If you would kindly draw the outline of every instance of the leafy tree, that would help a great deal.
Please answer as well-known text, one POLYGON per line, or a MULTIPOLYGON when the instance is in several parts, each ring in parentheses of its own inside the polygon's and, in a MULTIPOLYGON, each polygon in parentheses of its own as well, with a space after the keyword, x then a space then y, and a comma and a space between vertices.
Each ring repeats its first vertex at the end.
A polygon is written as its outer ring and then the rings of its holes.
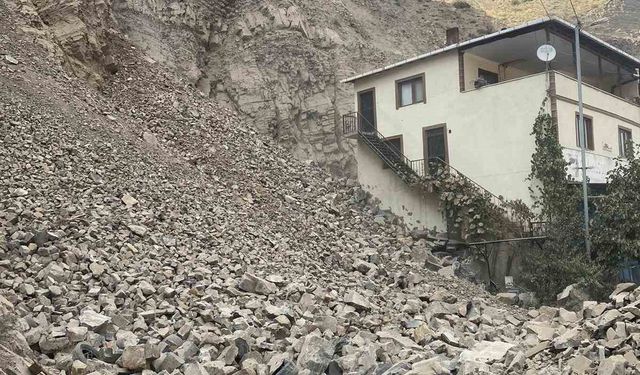
POLYGON ((582 215, 580 210, 581 194, 579 186, 571 181, 567 172, 568 163, 564 158, 558 138, 557 128, 548 114, 542 108, 534 123, 532 135, 535 139, 535 150, 531 162, 532 166, 529 178, 533 186, 530 190, 535 203, 533 208, 539 216, 539 220, 545 222, 545 234, 549 237, 540 247, 533 247, 523 256, 522 265, 521 281, 544 302, 555 301, 556 294, 569 284, 578 283, 597 293, 603 288, 604 267, 585 256, 582 215))
POLYGON ((597 214, 594 219, 593 232, 593 242, 599 261, 606 264, 609 268, 615 269, 625 260, 640 258, 640 196, 640 159, 632 152, 634 147, 630 147, 626 159, 617 159, 615 168, 609 172, 608 177, 607 194, 596 202, 597 206, 597 214))

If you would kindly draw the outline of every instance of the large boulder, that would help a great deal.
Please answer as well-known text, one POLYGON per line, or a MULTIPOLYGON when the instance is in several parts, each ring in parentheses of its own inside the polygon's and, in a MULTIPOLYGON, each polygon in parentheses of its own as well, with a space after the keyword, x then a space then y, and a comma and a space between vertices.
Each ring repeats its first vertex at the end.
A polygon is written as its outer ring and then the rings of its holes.
POLYGON ((562 292, 557 295, 557 302, 558 306, 564 307, 565 309, 573 311, 580 311, 582 308, 583 302, 591 299, 589 295, 586 290, 577 284, 571 284, 565 288, 562 292))

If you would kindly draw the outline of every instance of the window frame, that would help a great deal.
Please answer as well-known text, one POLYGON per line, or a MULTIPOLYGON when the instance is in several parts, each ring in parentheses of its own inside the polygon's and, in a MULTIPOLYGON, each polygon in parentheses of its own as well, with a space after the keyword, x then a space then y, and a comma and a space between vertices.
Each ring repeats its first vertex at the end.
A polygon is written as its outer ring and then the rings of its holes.
POLYGON ((624 132, 629 134, 629 142, 630 140, 633 145, 633 133, 631 129, 623 126, 618 126, 618 139, 619 153, 619 157, 623 158, 627 158, 627 152, 629 151, 624 149, 626 145, 621 144, 621 134, 624 132))
MULTIPOLYGON (((595 137, 594 133, 595 133, 593 117, 586 115, 582 115, 585 121, 586 141, 586 145, 585 149, 589 151, 595 151, 595 137), (587 126, 587 119, 589 122, 590 126, 587 126), (591 130, 589 133, 589 129, 591 130)), ((580 113, 576 112, 575 122, 576 142, 577 147, 581 148, 580 136, 579 131, 579 114, 580 113)))
POLYGON ((395 81, 396 89, 396 109, 398 109, 421 103, 426 103, 426 77, 425 73, 421 73, 412 76, 400 79, 395 81), (409 81, 419 80, 417 79, 422 79, 422 89, 423 101, 415 101, 416 95, 416 89, 414 84, 411 85, 412 89, 412 103, 404 105, 401 105, 401 85, 409 81))

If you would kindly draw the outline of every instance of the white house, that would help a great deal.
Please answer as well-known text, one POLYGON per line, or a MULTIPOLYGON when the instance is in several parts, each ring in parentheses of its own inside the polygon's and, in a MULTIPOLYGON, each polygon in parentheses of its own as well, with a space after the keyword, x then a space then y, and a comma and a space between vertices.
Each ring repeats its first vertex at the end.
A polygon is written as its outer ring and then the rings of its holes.
MULTIPOLYGON (((383 162, 390 150, 397 149, 404 163, 418 176, 429 172, 423 160, 441 159, 462 174, 497 196, 531 202, 528 178, 534 145, 532 125, 543 102, 556 123, 566 158, 577 167, 580 151, 577 134, 577 83, 575 79, 574 25, 557 18, 545 18, 464 42, 457 42, 455 32, 448 31, 449 45, 441 49, 343 80, 355 86, 355 113, 344 117, 344 135, 358 140, 356 155, 359 182, 388 209, 404 217, 407 224, 423 228, 444 227, 437 197, 404 183, 401 177, 403 173, 383 162), (553 44, 558 54, 548 65, 537 58, 536 51, 543 44, 553 44)), ((602 184, 615 159, 621 155, 625 141, 640 138, 640 98, 637 70, 640 66, 640 60, 583 31, 581 37, 581 59, 584 78, 584 109, 587 132, 587 159, 590 184, 602 184)), ((571 173, 581 179, 581 172, 572 165, 571 173)))

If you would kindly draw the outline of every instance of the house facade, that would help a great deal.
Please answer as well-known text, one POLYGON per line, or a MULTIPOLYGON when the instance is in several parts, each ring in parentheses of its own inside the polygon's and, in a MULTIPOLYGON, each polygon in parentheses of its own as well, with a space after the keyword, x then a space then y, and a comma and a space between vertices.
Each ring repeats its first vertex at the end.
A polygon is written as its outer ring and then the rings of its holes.
MULTIPOLYGON (((438 197, 407 183, 394 165, 399 160, 417 175, 429 174, 429 160, 439 160, 500 199, 519 199, 531 205, 529 174, 535 145, 531 127, 542 106, 552 115, 566 159, 570 162, 570 174, 581 180, 579 140, 577 134, 577 90, 573 25, 558 18, 546 18, 464 42, 453 41, 442 49, 344 80, 355 87, 355 112, 344 117, 344 135, 358 140, 356 155, 359 181, 386 208, 401 216, 412 227, 445 229, 438 197), (548 63, 538 59, 536 52, 543 43, 555 47, 556 57, 548 63)), ((623 155, 626 143, 640 138, 640 95, 637 71, 640 66, 639 60, 583 31, 581 37, 581 58, 584 81, 583 89, 585 124, 587 131, 587 159, 589 184, 605 184, 607 172, 615 165, 615 159, 623 155)))

